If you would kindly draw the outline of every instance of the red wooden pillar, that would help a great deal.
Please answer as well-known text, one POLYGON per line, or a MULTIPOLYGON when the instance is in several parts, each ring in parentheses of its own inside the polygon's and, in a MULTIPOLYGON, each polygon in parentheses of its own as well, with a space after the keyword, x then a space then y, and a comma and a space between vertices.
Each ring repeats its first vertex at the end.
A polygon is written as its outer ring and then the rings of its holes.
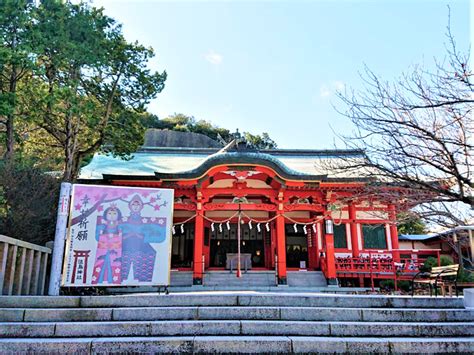
POLYGON ((354 204, 353 203, 349 203, 348 207, 349 211, 348 210, 349 215, 350 227, 351 240, 352 250, 353 257, 358 257, 360 253, 358 239, 358 230, 356 220, 356 209, 354 204))
MULTIPOLYGON (((391 204, 387 207, 389 207, 390 230, 390 235, 391 239, 392 249, 398 250, 399 249, 399 245, 398 232, 396 221, 396 210, 395 205, 391 204)), ((400 261, 400 255, 399 251, 394 251, 393 254, 393 259, 396 261, 400 261)))
POLYGON ((329 217, 324 221, 325 233, 326 254, 327 270, 328 285, 338 285, 336 270, 335 259, 334 241, 333 226, 333 222, 329 217), (328 228, 328 224, 330 224, 330 228, 328 228))
POLYGON ((276 247, 276 230, 275 223, 272 222, 270 225, 271 241, 271 248, 270 259, 271 257, 270 264, 270 268, 274 268, 273 269, 277 266, 275 265, 276 247))
POLYGON ((277 251, 278 260, 277 267, 278 274, 277 275, 278 285, 286 285, 287 283, 286 255, 286 251, 285 222, 284 217, 282 211, 279 211, 277 215, 276 221, 277 251))
POLYGON ((203 257, 204 235, 204 220, 201 200, 202 196, 199 191, 197 194, 197 207, 195 221, 194 249, 193 268, 193 285, 202 285, 203 281, 203 257))

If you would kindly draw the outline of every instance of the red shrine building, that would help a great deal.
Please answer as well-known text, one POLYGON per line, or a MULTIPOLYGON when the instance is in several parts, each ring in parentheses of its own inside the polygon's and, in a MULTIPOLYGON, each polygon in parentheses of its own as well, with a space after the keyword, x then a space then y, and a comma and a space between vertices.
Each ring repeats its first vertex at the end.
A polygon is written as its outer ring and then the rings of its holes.
POLYGON ((129 162, 104 155, 96 155, 88 166, 81 170, 80 182, 126 186, 170 188, 174 190, 174 220, 171 261, 174 272, 192 273, 192 284, 197 285, 203 284, 204 275, 209 272, 223 270, 237 270, 236 256, 238 249, 238 231, 240 231, 240 269, 251 272, 275 272, 275 284, 286 285, 288 274, 295 271, 322 271, 329 285, 336 285, 346 280, 352 280, 354 285, 364 285, 364 280, 378 278, 393 278, 396 265, 408 268, 408 264, 400 263, 404 257, 410 259, 411 266, 418 257, 406 250, 400 255, 396 219, 398 202, 388 198, 388 193, 361 198, 361 192, 368 183, 368 179, 342 172, 328 171, 328 163, 354 159, 363 159, 363 152, 353 150, 293 150, 289 149, 255 150, 235 140, 223 148, 190 148, 142 147, 129 162), (368 271, 377 263, 380 273, 368 271))

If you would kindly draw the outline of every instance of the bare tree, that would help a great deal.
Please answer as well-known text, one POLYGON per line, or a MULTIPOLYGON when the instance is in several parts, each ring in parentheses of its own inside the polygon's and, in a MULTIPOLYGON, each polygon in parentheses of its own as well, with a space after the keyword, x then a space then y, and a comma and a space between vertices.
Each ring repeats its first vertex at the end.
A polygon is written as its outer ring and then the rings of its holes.
POLYGON ((474 185, 473 176, 474 162, 472 158, 474 143, 474 127, 472 115, 474 99, 473 73, 469 65, 469 55, 463 55, 457 49, 456 44, 448 26, 448 43, 446 60, 437 63, 434 71, 427 70, 419 66, 415 67, 407 74, 402 75, 398 81, 392 83, 384 81, 366 67, 362 77, 366 87, 361 91, 351 90, 337 93, 348 110, 339 111, 353 122, 355 129, 350 135, 341 136, 348 148, 363 150, 367 156, 363 159, 352 159, 335 168, 342 170, 357 170, 359 175, 370 177, 379 183, 383 181, 401 188, 388 190, 396 193, 398 198, 407 195, 406 207, 420 206, 416 209, 420 215, 438 223, 449 225, 465 223, 471 218, 474 207, 474 185), (460 213, 455 213, 453 205, 461 206, 460 213))

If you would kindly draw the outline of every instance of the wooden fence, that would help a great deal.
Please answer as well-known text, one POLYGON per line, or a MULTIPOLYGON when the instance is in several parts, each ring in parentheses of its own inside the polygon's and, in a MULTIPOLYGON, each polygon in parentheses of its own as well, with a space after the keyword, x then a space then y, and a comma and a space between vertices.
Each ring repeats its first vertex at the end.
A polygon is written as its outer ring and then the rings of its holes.
POLYGON ((41 295, 45 294, 45 285, 47 277, 48 267, 48 258, 51 253, 51 249, 8 237, 0 234, 0 295, 41 295))

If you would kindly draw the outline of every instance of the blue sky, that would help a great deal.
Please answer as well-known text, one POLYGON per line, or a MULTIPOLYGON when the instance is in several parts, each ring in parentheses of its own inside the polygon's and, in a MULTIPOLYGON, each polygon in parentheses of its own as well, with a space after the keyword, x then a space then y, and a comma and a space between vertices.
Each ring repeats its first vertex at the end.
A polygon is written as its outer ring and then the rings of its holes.
POLYGON ((207 120, 222 127, 255 133, 268 132, 281 148, 308 148, 317 149, 334 148, 335 133, 349 133, 352 129, 351 124, 334 110, 333 106, 344 109, 333 93, 345 87, 361 88, 360 74, 365 65, 385 79, 392 80, 415 64, 433 66, 434 58, 444 58, 448 17, 447 4, 451 9, 451 28, 460 49, 467 50, 470 44, 470 4, 468 0, 441 0, 315 1, 147 1, 95 0, 94 6, 103 6, 107 14, 123 24, 123 30, 127 38, 155 48, 156 57, 149 66, 156 70, 166 70, 168 74, 165 90, 149 105, 149 110, 162 118, 176 112, 207 120))

